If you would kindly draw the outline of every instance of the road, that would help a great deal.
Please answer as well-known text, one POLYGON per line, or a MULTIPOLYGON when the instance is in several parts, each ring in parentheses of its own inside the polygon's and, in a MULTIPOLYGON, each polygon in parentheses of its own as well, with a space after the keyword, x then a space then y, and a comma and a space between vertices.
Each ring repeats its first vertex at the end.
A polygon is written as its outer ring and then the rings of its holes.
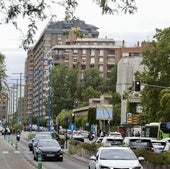
MULTIPOLYGON (((66 154, 64 154, 64 157, 63 162, 55 161, 43 161, 42 164, 43 168, 46 169, 76 169, 80 168, 83 169, 87 169, 88 167, 88 163, 86 163, 80 160, 74 158, 66 154)), ((34 161, 33 159, 33 155, 31 151, 29 151, 28 145, 28 141, 26 139, 22 138, 21 139, 18 143, 18 149, 22 154, 25 159, 35 166, 38 166, 38 162, 34 161)))

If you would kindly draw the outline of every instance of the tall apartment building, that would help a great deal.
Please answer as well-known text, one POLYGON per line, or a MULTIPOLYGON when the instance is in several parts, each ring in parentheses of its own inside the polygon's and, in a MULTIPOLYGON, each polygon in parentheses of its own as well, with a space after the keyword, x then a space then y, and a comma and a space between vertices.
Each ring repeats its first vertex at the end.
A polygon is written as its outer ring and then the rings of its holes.
POLYGON ((57 66, 61 61, 68 65, 68 67, 74 67, 79 61, 80 65, 80 69, 78 77, 79 81, 83 78, 83 73, 85 69, 94 67, 98 68, 102 77, 105 82, 110 78, 110 72, 112 67, 120 60, 124 53, 128 51, 130 55, 136 54, 141 52, 141 48, 138 43, 137 46, 127 49, 125 42, 115 41, 114 39, 106 38, 98 38, 99 33, 97 30, 98 28, 92 25, 87 24, 83 21, 79 20, 72 20, 68 21, 60 21, 55 23, 51 22, 44 30, 39 39, 33 48, 29 50, 28 55, 26 62, 25 74, 29 76, 33 74, 32 78, 26 78, 25 88, 25 112, 30 112, 38 115, 40 114, 45 116, 46 114, 44 104, 44 99, 48 97, 48 88, 49 90, 48 82, 49 68, 50 60, 53 59, 53 66, 57 66), (32 68, 32 71, 29 69, 32 68), (30 101, 33 100, 33 102, 30 101))
MULTIPOLYGON (((73 33, 74 32, 79 33, 79 36, 84 37, 89 37, 94 38, 98 37, 99 33, 97 30, 98 28, 92 25, 87 24, 83 21, 82 21, 78 19, 76 20, 62 21, 54 22, 50 22, 44 30, 41 35, 34 47, 29 50, 28 52, 28 56, 25 63, 25 74, 27 77, 25 83, 25 113, 29 115, 31 113, 41 115, 46 115, 45 108, 43 105, 45 99, 47 98, 48 94, 48 88, 49 90, 48 83, 48 70, 49 62, 48 62, 50 58, 52 57, 47 54, 50 50, 50 49, 56 45, 64 45, 69 38, 71 41, 76 38, 73 33)), ((78 35, 77 33, 76 36, 78 35)))

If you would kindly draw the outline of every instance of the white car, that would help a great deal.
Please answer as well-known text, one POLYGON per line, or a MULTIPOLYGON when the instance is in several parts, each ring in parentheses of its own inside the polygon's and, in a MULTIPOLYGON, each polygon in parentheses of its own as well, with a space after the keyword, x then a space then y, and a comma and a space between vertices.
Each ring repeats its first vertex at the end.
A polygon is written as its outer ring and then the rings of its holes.
POLYGON ((115 132, 117 131, 113 132, 109 132, 109 135, 107 136, 119 137, 123 138, 120 132, 115 132))
POLYGON ((102 142, 103 146, 120 146, 123 142, 123 138, 118 136, 119 137, 115 136, 117 137, 113 136, 107 136, 103 137, 101 144, 102 142))
POLYGON ((166 145, 166 142, 161 140, 152 140, 151 143, 152 141, 153 148, 155 153, 159 153, 163 152, 166 145))
POLYGON ((144 159, 143 157, 139 157, 137 158, 133 151, 130 148, 126 147, 100 147, 97 152, 96 155, 90 157, 89 168, 90 169, 115 169, 113 168, 120 169, 124 169, 122 168, 131 169, 143 169, 143 167, 139 161, 144 159))

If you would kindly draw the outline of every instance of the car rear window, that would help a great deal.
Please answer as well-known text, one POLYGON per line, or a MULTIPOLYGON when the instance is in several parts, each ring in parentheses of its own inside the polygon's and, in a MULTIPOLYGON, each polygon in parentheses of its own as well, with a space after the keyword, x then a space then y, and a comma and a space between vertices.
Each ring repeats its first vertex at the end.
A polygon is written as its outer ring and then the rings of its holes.
POLYGON ((145 139, 131 139, 129 144, 131 148, 132 147, 134 146, 135 147, 151 147, 152 145, 151 140, 145 139))

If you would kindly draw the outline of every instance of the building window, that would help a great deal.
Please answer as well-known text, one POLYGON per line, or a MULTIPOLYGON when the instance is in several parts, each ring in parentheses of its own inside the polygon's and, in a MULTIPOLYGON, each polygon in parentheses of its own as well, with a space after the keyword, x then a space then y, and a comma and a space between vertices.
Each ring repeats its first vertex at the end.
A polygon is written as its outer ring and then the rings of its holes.
POLYGON ((103 63, 104 60, 103 57, 99 57, 99 63, 103 63))
POLYGON ((100 54, 98 55, 104 55, 104 50, 100 50, 100 54))
POLYGON ((75 54, 77 54, 78 50, 77 52, 77 49, 74 49, 73 52, 75 54))
POLYGON ((103 72, 103 66, 100 65, 99 67, 99 71, 102 72, 103 72))
POLYGON ((90 62, 91 64, 95 64, 95 58, 93 57, 91 57, 90 62))
POLYGON ((95 54, 95 50, 91 50, 91 56, 94 56, 95 54))
POLYGON ((82 52, 83 55, 85 55, 87 51, 83 49, 82 52))

